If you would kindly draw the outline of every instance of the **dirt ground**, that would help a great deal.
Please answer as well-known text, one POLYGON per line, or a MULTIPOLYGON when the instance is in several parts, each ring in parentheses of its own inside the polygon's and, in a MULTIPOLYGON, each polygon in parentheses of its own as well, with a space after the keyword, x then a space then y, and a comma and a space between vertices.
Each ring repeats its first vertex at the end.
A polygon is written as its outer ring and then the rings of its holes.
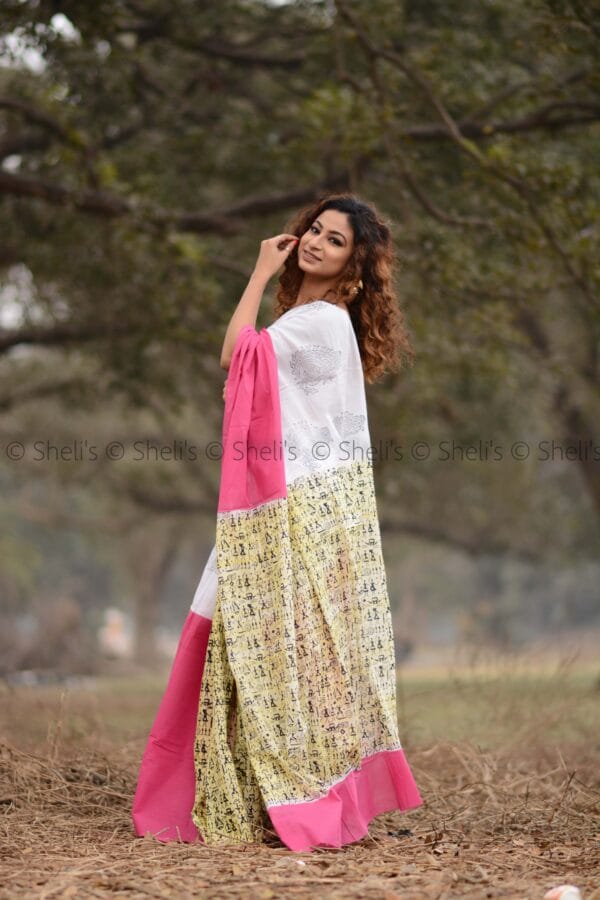
POLYGON ((577 884, 585 900, 600 900, 600 679, 598 669, 559 664, 552 669, 522 671, 509 662, 493 671, 412 673, 399 678, 399 721, 405 751, 425 803, 417 810, 384 814, 372 821, 368 837, 338 850, 322 848, 309 853, 291 853, 272 832, 263 843, 219 848, 156 841, 135 836, 130 814, 139 763, 167 676, 140 679, 112 678, 65 687, 0 686, 0 897, 75 898, 102 897, 321 898, 541 898, 549 888, 566 883, 577 884))

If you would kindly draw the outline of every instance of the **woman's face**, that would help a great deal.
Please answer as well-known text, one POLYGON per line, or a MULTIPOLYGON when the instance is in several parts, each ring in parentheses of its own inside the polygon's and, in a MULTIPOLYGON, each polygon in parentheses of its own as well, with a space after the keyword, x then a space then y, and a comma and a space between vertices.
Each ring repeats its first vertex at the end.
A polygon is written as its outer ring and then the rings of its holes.
POLYGON ((315 219, 306 232, 301 236, 298 247, 297 258, 300 269, 306 273, 321 278, 329 278, 339 275, 343 270, 353 251, 354 246, 353 235, 348 215, 335 209, 326 209, 319 215, 315 219))

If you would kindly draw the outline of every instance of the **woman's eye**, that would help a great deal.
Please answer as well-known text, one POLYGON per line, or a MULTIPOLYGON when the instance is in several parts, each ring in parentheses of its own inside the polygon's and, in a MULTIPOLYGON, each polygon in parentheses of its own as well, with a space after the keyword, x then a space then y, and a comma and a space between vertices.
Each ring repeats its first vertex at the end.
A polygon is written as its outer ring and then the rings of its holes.
MULTIPOLYGON (((331 238, 331 240, 333 240, 336 245, 341 246, 341 242, 337 239, 335 238, 331 238)), ((311 226, 310 229, 312 231, 316 231, 318 234, 318 229, 314 226, 311 226)))

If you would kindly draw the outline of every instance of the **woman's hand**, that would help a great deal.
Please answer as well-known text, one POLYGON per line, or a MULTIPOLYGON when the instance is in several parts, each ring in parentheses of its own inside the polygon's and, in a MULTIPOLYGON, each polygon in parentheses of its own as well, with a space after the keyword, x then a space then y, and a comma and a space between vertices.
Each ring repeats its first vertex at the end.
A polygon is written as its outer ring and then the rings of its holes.
POLYGON ((299 239, 295 235, 283 233, 262 241, 259 255, 248 283, 227 328, 221 352, 220 365, 224 370, 229 368, 237 339, 242 328, 247 325, 255 328, 258 311, 267 283, 297 245, 299 239))
POLYGON ((294 235, 283 233, 262 241, 259 255, 256 262, 254 271, 269 280, 277 271, 292 251, 297 245, 299 238, 294 235))
POLYGON ((222 397, 223 395, 223 401, 225 401, 226 383, 226 381, 223 387, 223 392, 222 397))

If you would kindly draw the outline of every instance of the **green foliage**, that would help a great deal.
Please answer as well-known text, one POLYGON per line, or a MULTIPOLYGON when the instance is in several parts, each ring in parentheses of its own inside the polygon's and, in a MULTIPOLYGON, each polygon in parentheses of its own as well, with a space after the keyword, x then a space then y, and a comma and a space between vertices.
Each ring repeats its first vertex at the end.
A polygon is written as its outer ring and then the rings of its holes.
MULTIPOLYGON (((416 365, 369 393, 373 437, 388 427, 437 437, 444 429, 465 440, 491 437, 490 430, 515 439, 531 419, 557 439, 600 438, 598 431, 598 177, 595 155, 598 137, 598 75, 593 21, 583 3, 492 0, 484 4, 375 0, 367 5, 347 0, 339 10, 321 3, 178 2, 84 4, 72 0, 59 8, 75 30, 71 35, 50 2, 3 3, 2 30, 38 52, 45 65, 33 71, 16 60, 0 70, 0 112, 8 153, 0 196, 2 296, 16 296, 17 329, 36 323, 48 331, 65 324, 74 336, 47 347, 40 339, 17 368, 17 354, 5 353, 0 366, 0 390, 16 383, 26 392, 38 377, 40 361, 53 377, 58 353, 66 370, 77 371, 78 385, 57 389, 57 401, 84 406, 123 403, 141 409, 165 403, 176 413, 189 401, 220 414, 223 373, 217 365, 224 333, 253 266, 261 238, 279 232, 302 198, 345 183, 378 206, 394 225, 399 260, 397 293, 417 351, 416 365), (13 187, 9 175, 32 179, 34 194, 13 187), (32 273, 30 286, 16 291, 17 270, 32 273)), ((500 507, 484 512, 489 532, 514 509, 515 495, 496 492, 495 474, 481 475, 500 507)), ((537 498, 533 471, 520 482, 521 495, 531 490, 531 517, 513 535, 515 543, 535 530, 537 498)), ((600 509, 598 478, 574 464, 570 492, 578 499, 582 482, 600 509)), ((467 490, 469 467, 450 480, 456 491, 467 490)), ((466 523, 484 531, 474 499, 466 523)), ((407 490, 427 484, 415 472, 405 472, 407 490)), ((450 471, 447 466, 431 480, 433 498, 450 471)), ((274 285, 270 287, 260 318, 267 322, 274 285)), ((397 471, 385 468, 386 483, 399 479, 397 471)), ((556 474, 556 495, 567 489, 556 474)), ((538 551, 551 547, 545 534, 538 551)))

